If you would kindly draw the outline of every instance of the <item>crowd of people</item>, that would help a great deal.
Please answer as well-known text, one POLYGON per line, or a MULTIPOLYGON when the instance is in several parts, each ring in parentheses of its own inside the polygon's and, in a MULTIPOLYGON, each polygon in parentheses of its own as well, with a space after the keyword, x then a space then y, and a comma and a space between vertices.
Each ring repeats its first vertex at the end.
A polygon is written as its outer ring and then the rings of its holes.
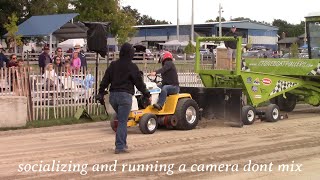
POLYGON ((45 70, 48 65, 52 65, 59 75, 61 75, 63 71, 64 72, 68 74, 74 73, 77 74, 81 71, 86 71, 87 69, 87 61, 85 56, 82 50, 81 49, 80 45, 75 45, 74 49, 71 55, 72 56, 64 56, 63 53, 62 48, 58 47, 55 52, 55 55, 52 59, 49 54, 50 50, 49 46, 45 46, 43 49, 43 53, 41 54, 40 55, 38 61, 41 74, 45 74, 45 70))

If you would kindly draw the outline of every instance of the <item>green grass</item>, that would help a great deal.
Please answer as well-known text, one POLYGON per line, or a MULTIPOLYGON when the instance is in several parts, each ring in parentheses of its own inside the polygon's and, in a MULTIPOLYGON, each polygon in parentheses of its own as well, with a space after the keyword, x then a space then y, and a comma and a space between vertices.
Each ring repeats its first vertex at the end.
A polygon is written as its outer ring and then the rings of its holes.
POLYGON ((58 119, 40 120, 38 120, 27 122, 26 126, 22 127, 8 128, 0 128, 0 131, 16 130, 21 129, 27 129, 38 128, 47 127, 58 126, 67 125, 78 124, 89 123, 105 121, 104 119, 105 119, 109 120, 111 118, 109 117, 102 117, 102 115, 100 120, 100 116, 93 116, 92 119, 80 118, 82 119, 77 119, 73 117, 72 118, 58 119))

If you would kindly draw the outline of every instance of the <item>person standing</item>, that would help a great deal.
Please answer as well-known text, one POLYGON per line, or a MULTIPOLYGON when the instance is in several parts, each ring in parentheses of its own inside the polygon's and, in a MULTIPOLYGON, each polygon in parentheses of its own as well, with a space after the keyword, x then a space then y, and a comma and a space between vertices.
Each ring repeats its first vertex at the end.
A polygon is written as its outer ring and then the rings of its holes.
POLYGON ((50 63, 52 63, 52 60, 49 54, 50 50, 49 46, 46 45, 43 50, 44 50, 42 54, 39 55, 39 59, 38 60, 41 74, 44 74, 46 66, 50 63))
POLYGON ((65 58, 63 54, 62 48, 60 47, 59 46, 56 50, 56 56, 54 58, 54 62, 56 58, 59 57, 61 62, 64 63, 65 62, 65 58))
POLYGON ((77 74, 80 72, 81 65, 81 61, 79 57, 79 53, 75 51, 72 56, 71 67, 72 65, 73 71, 76 75, 77 74))
POLYGON ((9 59, 5 56, 3 52, 4 50, 1 44, 0 45, 0 68, 4 68, 4 62, 6 62, 6 66, 8 67, 9 61, 9 59))
POLYGON ((134 50, 133 46, 128 43, 124 43, 120 49, 119 60, 113 61, 107 69, 102 80, 100 84, 99 93, 97 98, 101 103, 104 97, 105 91, 110 85, 109 92, 110 92, 109 101, 115 111, 118 122, 117 132, 116 130, 115 154, 126 153, 128 152, 127 139, 127 123, 128 117, 132 107, 132 97, 134 94, 134 84, 141 93, 150 100, 151 95, 149 91, 147 90, 137 65, 132 62, 134 55, 135 50, 134 50))
POLYGON ((83 71, 87 71, 87 62, 86 57, 82 49, 81 50, 81 46, 78 44, 76 44, 74 48, 74 51, 78 52, 78 57, 80 58, 81 62, 81 70, 83 71))
MULTIPOLYGON (((227 49, 228 58, 229 60, 229 64, 230 70, 233 70, 233 63, 235 60, 236 56, 237 42, 235 41, 225 41, 225 45, 227 49)), ((225 34, 225 36, 228 36, 236 38, 238 37, 238 33, 236 31, 236 26, 233 25, 228 33, 225 34)))

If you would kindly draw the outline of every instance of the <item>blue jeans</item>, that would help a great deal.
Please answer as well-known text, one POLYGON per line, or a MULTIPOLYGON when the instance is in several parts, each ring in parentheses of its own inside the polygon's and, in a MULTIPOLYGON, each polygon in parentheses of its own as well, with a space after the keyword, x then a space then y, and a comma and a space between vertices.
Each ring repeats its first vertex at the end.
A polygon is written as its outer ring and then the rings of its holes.
POLYGON ((111 105, 115 111, 117 115, 118 125, 116 135, 115 145, 117 150, 118 149, 120 150, 124 149, 127 144, 126 139, 127 141, 127 123, 129 114, 131 110, 132 104, 132 95, 128 93, 124 92, 110 92, 109 101, 111 105))
POLYGON ((159 104, 162 108, 166 100, 166 97, 169 95, 178 94, 180 90, 179 86, 168 85, 164 85, 162 86, 158 86, 161 88, 161 92, 159 96, 158 104, 159 104))

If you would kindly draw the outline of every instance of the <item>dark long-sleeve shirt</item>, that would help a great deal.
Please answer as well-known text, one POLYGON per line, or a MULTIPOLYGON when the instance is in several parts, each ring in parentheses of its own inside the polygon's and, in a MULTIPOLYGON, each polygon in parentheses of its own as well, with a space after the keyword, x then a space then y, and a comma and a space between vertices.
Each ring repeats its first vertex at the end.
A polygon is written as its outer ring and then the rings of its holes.
POLYGON ((163 64, 162 68, 157 70, 156 72, 157 74, 161 74, 162 80, 162 84, 165 85, 170 85, 179 86, 179 84, 177 72, 175 65, 174 65, 173 61, 169 60, 167 60, 163 62, 163 64))

